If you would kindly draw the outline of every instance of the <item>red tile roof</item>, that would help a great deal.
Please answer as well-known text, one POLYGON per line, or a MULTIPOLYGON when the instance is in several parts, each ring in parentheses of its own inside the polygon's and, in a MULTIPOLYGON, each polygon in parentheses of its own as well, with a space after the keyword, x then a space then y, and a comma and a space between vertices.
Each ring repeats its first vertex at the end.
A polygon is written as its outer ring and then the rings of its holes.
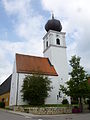
POLYGON ((33 56, 18 54, 16 54, 16 64, 17 72, 20 73, 27 73, 28 74, 39 73, 43 75, 58 76, 55 70, 53 64, 52 66, 48 58, 42 57, 33 56))

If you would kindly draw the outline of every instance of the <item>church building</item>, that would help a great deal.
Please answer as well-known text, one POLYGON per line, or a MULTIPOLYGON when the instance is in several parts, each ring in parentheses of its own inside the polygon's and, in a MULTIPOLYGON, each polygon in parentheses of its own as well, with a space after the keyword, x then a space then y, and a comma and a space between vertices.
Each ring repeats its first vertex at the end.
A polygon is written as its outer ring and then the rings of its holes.
POLYGON ((10 101, 9 105, 11 106, 16 105, 24 105, 28 103, 23 102, 21 90, 22 89, 23 81, 26 75, 36 73, 41 73, 41 74, 49 77, 52 83, 51 84, 53 87, 52 91, 49 94, 51 95, 46 99, 45 104, 60 104, 64 98, 67 98, 70 102, 69 97, 66 97, 63 93, 59 92, 60 84, 62 85, 66 84, 65 83, 68 79, 68 68, 66 50, 65 33, 65 32, 60 31, 62 30, 62 26, 59 20, 55 19, 53 15, 52 14, 52 19, 48 20, 45 26, 46 33, 44 37, 43 38, 43 53, 44 57, 30 56, 31 55, 16 54, 15 57, 14 65, 13 70, 11 82, 10 97, 10 101))

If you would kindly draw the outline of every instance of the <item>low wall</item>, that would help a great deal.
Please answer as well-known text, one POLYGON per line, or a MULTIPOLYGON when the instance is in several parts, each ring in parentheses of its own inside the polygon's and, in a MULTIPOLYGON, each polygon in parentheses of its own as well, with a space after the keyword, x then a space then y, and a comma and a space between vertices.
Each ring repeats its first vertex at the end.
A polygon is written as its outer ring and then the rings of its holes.
POLYGON ((40 115, 50 115, 63 114, 68 114, 72 113, 72 108, 70 107, 24 107, 16 106, 12 108, 14 109, 12 110, 17 111, 29 113, 40 115))

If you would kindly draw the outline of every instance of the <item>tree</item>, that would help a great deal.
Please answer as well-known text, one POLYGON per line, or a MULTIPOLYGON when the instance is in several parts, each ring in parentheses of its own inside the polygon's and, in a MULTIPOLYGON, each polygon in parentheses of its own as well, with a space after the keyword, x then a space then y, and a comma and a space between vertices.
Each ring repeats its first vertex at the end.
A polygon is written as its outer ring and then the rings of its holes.
MULTIPOLYGON (((87 93, 87 97, 90 101, 90 84, 89 80, 90 82, 90 77, 88 77, 88 82, 87 80, 88 84, 88 89, 87 93)), ((90 76, 90 75, 89 74, 89 76, 90 76)))
POLYGON ((60 85, 60 90, 67 95, 73 97, 71 98, 75 98, 79 99, 81 111, 81 113, 83 108, 82 103, 82 98, 86 98, 88 93, 86 92, 88 92, 88 88, 87 75, 84 69, 80 64, 80 57, 72 56, 71 60, 69 61, 72 68, 72 71, 69 73, 70 75, 71 76, 69 81, 67 82, 66 83, 67 87, 65 87, 62 85, 60 85))
POLYGON ((49 77, 45 77, 42 75, 34 74, 32 75, 27 75, 24 80, 21 92, 23 93, 22 96, 23 100, 26 101, 24 100, 28 101, 29 104, 34 105, 40 105, 44 104, 46 98, 48 97, 49 93, 48 93, 51 89, 50 85, 51 81, 47 78, 49 77))

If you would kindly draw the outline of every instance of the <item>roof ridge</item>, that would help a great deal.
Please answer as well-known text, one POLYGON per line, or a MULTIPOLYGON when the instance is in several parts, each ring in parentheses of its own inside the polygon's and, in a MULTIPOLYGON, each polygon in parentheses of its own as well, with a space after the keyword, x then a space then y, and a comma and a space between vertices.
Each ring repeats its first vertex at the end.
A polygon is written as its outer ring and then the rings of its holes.
POLYGON ((25 54, 16 53, 16 55, 18 55, 30 57, 40 58, 44 59, 48 59, 48 57, 38 56, 29 55, 25 54))

